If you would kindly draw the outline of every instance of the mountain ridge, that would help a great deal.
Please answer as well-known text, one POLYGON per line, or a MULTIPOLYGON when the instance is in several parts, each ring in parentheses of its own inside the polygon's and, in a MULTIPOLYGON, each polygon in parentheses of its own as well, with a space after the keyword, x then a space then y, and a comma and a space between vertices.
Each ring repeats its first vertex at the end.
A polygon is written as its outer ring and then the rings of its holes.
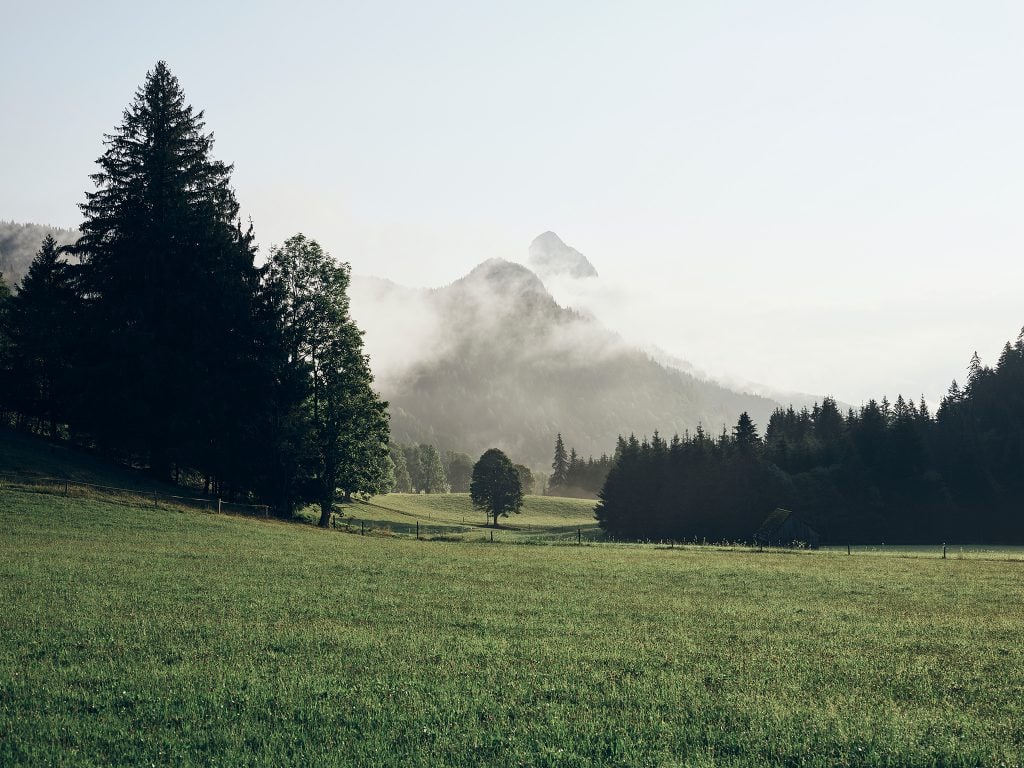
MULTIPOLYGON (((558 304, 534 270, 516 262, 489 258, 449 285, 431 289, 399 288, 387 306, 394 312, 420 314, 399 324, 415 330, 422 323, 435 329, 418 345, 421 355, 383 366, 378 382, 382 395, 391 403, 392 435, 395 442, 430 442, 441 448, 480 454, 489 447, 500 447, 516 460, 539 469, 547 468, 557 432, 584 456, 612 452, 618 435, 684 432, 702 426, 708 433, 730 428, 745 410, 762 426, 779 402, 756 394, 740 392, 656 361, 648 351, 635 347, 591 317, 558 304)), ((353 276, 353 318, 367 330, 367 349, 373 363, 381 333, 374 323, 370 296, 386 300, 387 282, 353 276)))

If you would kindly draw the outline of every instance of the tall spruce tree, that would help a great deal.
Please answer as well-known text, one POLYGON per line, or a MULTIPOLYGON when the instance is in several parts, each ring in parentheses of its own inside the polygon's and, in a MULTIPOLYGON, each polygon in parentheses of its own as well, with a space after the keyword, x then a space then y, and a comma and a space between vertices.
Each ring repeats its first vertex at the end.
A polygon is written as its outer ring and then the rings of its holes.
POLYGON ((569 470, 569 458, 564 445, 561 434, 557 433, 554 455, 552 466, 552 473, 549 480, 550 487, 562 486, 566 484, 569 470))
POLYGON ((76 347, 77 325, 75 321, 79 308, 79 300, 74 286, 71 266, 63 261, 57 243, 51 235, 46 235, 21 284, 19 292, 11 303, 10 342, 10 390, 13 403, 24 419, 31 419, 54 439, 59 436, 60 425, 68 420, 73 393, 71 363, 76 347))
POLYGON ((733 434, 736 446, 743 452, 752 452, 759 446, 760 442, 757 428, 747 412, 743 412, 740 416, 736 424, 733 428, 733 434))
POLYGON ((106 136, 98 172, 91 177, 97 189, 86 194, 82 235, 72 249, 82 259, 82 275, 90 335, 81 379, 86 388, 88 425, 100 441, 113 447, 145 450, 153 475, 168 478, 172 464, 191 466, 225 480, 245 470, 244 451, 252 408, 250 387, 259 380, 259 367, 255 362, 258 333, 252 324, 258 281, 251 231, 243 231, 238 217, 239 207, 230 184, 231 166, 212 158, 213 134, 204 132, 203 114, 187 104, 179 83, 162 60, 149 72, 115 132, 106 136))

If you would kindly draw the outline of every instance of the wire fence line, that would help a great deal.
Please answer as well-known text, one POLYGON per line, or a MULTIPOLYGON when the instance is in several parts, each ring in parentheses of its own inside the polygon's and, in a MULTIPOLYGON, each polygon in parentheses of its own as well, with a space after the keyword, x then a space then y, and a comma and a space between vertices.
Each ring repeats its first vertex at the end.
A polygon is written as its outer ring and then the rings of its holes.
MULTIPOLYGON (((609 539, 591 526, 563 526, 549 531, 508 527, 472 526, 421 519, 408 522, 387 521, 346 516, 332 521, 332 527, 346 533, 384 538, 476 544, 488 543, 524 546, 585 547, 660 550, 697 553, 710 552, 818 557, 863 557, 915 559, 967 560, 1024 563, 1024 546, 968 544, 895 545, 876 544, 842 545, 825 545, 818 547, 771 545, 746 542, 717 542, 705 540, 655 540, 633 541, 609 539)), ((416 518, 414 514, 402 512, 403 517, 416 518)))
POLYGON ((12 490, 79 498, 89 498, 135 506, 152 504, 156 508, 177 508, 192 509, 223 514, 236 514, 250 516, 269 517, 269 506, 231 502, 215 497, 195 497, 175 494, 147 488, 127 488, 80 481, 75 479, 16 473, 0 473, 0 490, 12 490))
MULTIPOLYGON (((516 528, 450 524, 434 519, 423 520, 413 513, 385 508, 406 518, 409 522, 374 520, 344 515, 332 515, 331 527, 344 532, 388 538, 475 543, 554 546, 640 547, 681 551, 758 552, 780 554, 882 556, 904 558, 937 558, 953 560, 984 560, 1024 562, 1024 547, 968 544, 916 545, 825 545, 818 549, 765 546, 741 542, 659 541, 628 542, 607 539, 588 526, 561 526, 552 530, 539 531, 516 528)), ((215 497, 194 497, 163 492, 145 488, 124 488, 66 478, 8 472, 0 474, 0 491, 18 491, 74 498, 94 499, 131 506, 151 506, 166 509, 187 509, 224 514, 269 518, 269 506, 225 501, 215 497)))

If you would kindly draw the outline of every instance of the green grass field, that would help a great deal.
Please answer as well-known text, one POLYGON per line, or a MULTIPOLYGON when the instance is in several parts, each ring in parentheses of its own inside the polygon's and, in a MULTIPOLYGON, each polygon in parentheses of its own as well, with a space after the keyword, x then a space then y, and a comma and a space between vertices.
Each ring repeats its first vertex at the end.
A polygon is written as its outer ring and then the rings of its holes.
MULTIPOLYGON (((578 534, 588 540, 599 539, 601 534, 594 517, 594 501, 568 498, 536 496, 525 496, 522 512, 500 518, 500 526, 496 531, 488 524, 483 513, 473 508, 468 493, 435 495, 393 494, 374 498, 367 502, 358 501, 341 507, 343 514, 338 523, 349 530, 374 533, 415 534, 417 523, 422 537, 468 542, 490 540, 493 534, 495 542, 538 543, 554 543, 575 542, 578 534)), ((319 518, 319 509, 309 511, 304 515, 309 522, 319 518)))
MULTIPOLYGON (((924 766, 1021 765, 1024 746, 1023 565, 1006 561, 772 553, 611 545, 534 547, 323 531, 308 526, 0 490, 0 765, 693 765, 924 766)), ((367 511, 394 526, 406 514, 460 526, 464 497, 385 497, 367 511)), ((587 520, 583 506, 554 502, 508 525, 570 527, 587 520)))

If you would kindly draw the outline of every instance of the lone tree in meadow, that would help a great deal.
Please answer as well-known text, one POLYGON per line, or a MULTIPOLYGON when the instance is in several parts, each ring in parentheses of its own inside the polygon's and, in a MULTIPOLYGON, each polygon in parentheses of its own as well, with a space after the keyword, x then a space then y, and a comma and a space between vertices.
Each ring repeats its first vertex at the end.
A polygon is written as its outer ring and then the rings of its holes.
POLYGON ((470 495, 474 507, 484 511, 492 518, 494 527, 498 527, 498 518, 513 513, 519 513, 523 502, 523 493, 519 474, 508 457, 500 449, 488 449, 474 465, 470 487, 470 495))

